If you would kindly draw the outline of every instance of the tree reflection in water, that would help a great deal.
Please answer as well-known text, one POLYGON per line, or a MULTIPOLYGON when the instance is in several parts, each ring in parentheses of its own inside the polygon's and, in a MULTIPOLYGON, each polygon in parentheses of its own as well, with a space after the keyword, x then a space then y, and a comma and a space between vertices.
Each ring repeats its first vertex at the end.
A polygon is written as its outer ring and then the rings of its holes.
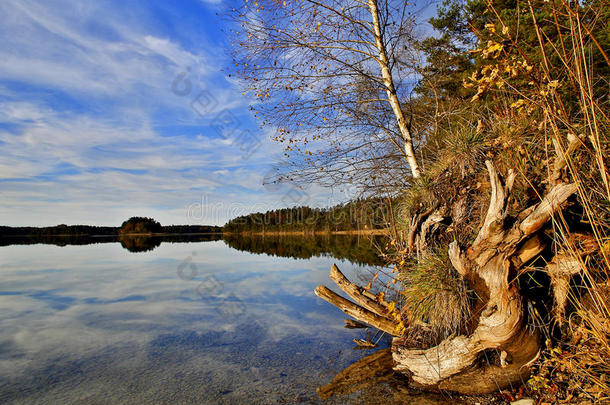
POLYGON ((362 265, 383 265, 383 261, 379 256, 376 246, 380 246, 383 241, 383 237, 375 236, 333 235, 304 236, 298 235, 274 235, 270 236, 254 235, 239 235, 225 234, 222 238, 227 245, 237 250, 282 257, 288 257, 306 259, 313 257, 328 256, 345 260, 362 265))

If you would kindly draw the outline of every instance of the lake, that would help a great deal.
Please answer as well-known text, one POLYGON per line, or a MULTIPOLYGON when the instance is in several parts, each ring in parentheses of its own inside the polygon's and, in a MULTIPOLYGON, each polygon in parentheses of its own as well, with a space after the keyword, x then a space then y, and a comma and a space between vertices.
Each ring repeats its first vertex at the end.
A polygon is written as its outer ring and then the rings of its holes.
MULTIPOLYGON (((315 389, 326 384, 340 371, 375 351, 354 349, 353 338, 375 338, 382 349, 390 340, 367 329, 344 329, 344 313, 312 294, 316 285, 323 284, 337 291, 328 275, 331 264, 335 262, 350 279, 361 282, 367 281, 374 269, 370 264, 338 258, 339 251, 300 255, 307 258, 295 258, 276 241, 273 255, 260 248, 248 250, 248 244, 234 241, 210 240, 193 243, 180 242, 155 244, 155 249, 133 253, 118 243, 58 246, 43 244, 2 246, 0 252, 0 403, 321 403, 315 389)), ((342 396, 330 397, 328 403, 446 403, 449 398, 408 391, 399 376, 389 376, 379 383, 342 396)))

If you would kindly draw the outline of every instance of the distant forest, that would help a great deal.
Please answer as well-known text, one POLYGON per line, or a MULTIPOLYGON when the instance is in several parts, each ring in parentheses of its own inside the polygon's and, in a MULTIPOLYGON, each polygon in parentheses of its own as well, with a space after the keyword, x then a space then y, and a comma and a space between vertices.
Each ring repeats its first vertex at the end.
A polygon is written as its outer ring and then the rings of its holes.
POLYGON ((85 245, 97 243, 105 243, 120 242, 123 247, 132 252, 141 252, 151 250, 160 245, 161 241, 173 243, 178 242, 186 242, 203 241, 220 239, 221 227, 204 225, 178 225, 162 226, 154 219, 142 217, 133 217, 123 222, 122 227, 112 227, 81 225, 60 225, 49 227, 16 227, 0 226, 0 246, 17 245, 50 244, 59 246, 74 245, 85 245))
POLYGON ((222 228, 217 226, 201 225, 178 225, 162 226, 153 219, 141 217, 132 217, 119 227, 96 226, 86 225, 60 225, 48 227, 18 227, 0 226, 0 246, 12 244, 23 244, 46 243, 63 245, 68 244, 87 244, 100 242, 122 235, 127 235, 134 233, 154 234, 155 233, 172 235, 177 234, 201 234, 222 233, 222 228))
POLYGON ((329 232, 363 230, 382 229, 387 228, 390 221, 391 205, 387 198, 370 198, 366 199, 357 199, 344 204, 339 204, 329 208, 313 208, 306 206, 280 209, 269 211, 263 213, 259 212, 237 217, 227 222, 223 228, 223 232, 230 233, 294 232, 329 232))
POLYGON ((61 225, 46 227, 18 227, 0 226, 0 246, 11 244, 51 243, 56 244, 81 244, 96 243, 105 238, 122 237, 133 235, 156 235, 160 234, 171 235, 235 233, 303 232, 307 233, 386 229, 390 221, 391 203, 387 198, 371 198, 367 199, 359 199, 327 208, 314 208, 303 206, 254 213, 229 220, 223 227, 207 225, 175 225, 163 226, 154 219, 145 217, 132 217, 125 221, 118 227, 83 225, 61 225))

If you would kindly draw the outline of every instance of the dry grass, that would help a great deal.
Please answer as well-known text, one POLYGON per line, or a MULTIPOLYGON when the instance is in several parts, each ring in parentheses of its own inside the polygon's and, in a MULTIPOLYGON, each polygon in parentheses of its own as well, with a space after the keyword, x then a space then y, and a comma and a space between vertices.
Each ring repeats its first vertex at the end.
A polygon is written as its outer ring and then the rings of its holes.
MULTIPOLYGON (((569 34, 562 37, 565 48, 554 48, 545 58, 560 61, 555 70, 545 69, 540 84, 549 83, 556 77, 562 91, 551 92, 550 96, 540 99, 537 109, 542 112, 541 131, 547 141, 549 156, 565 156, 567 167, 566 180, 578 184, 578 205, 581 209, 581 220, 577 225, 563 217, 557 218, 554 224, 555 251, 567 252, 572 258, 580 261, 582 273, 571 282, 567 319, 550 319, 550 327, 560 325, 561 338, 547 340, 547 348, 529 385, 540 400, 555 403, 610 403, 610 314, 609 307, 610 254, 608 234, 610 227, 610 187, 607 160, 610 155, 610 122, 608 118, 608 78, 594 69, 601 61, 592 61, 592 54, 598 54, 600 50, 587 25, 583 22, 585 13, 599 15, 598 24, 609 24, 604 4, 592 2, 579 9, 566 2, 558 2, 552 17, 571 27, 569 34), (596 246, 594 254, 583 255, 582 250, 574 242, 574 233, 583 230, 594 236, 596 246), (568 139, 578 137, 580 146, 574 151, 568 152, 568 139)), ((549 43, 540 35, 539 40, 541 49, 549 43)), ((553 175, 550 164, 547 179, 551 183, 553 175)), ((532 99, 532 95, 522 92, 521 96, 532 99)))
POLYGON ((434 341, 442 340, 457 331, 459 332, 470 315, 470 297, 465 283, 449 263, 446 250, 430 253, 414 262, 400 273, 399 279, 402 284, 401 294, 402 298, 402 310, 410 324, 427 324, 427 339, 434 341))
MULTIPOLYGON (((456 129, 455 125, 437 129, 438 139, 431 139, 425 150, 425 174, 403 198, 399 218, 408 219, 413 213, 441 202, 451 206, 460 198, 465 198, 469 209, 466 221, 451 226, 433 247, 437 250, 409 265, 403 244, 396 240, 398 254, 395 262, 407 263, 400 267, 404 311, 408 318, 429 324, 434 331, 433 340, 458 332, 468 316, 469 297, 465 286, 451 267, 444 252, 448 240, 457 239, 463 247, 475 232, 488 202, 486 177, 482 161, 491 158, 503 174, 511 167, 519 174, 511 202, 511 211, 516 212, 538 201, 555 181, 578 183, 578 198, 570 212, 556 218, 546 235, 553 241, 547 260, 560 251, 581 262, 582 272, 572 280, 568 293, 568 306, 565 319, 554 319, 552 309, 541 315, 535 327, 543 328, 548 340, 528 388, 540 401, 554 403, 610 403, 610 174, 607 170, 610 156, 609 88, 608 57, 591 34, 592 24, 607 25, 609 14, 603 2, 589 2, 577 8, 573 2, 555 1, 547 18, 561 22, 560 47, 550 41, 544 32, 538 32, 538 49, 543 50, 543 63, 536 77, 518 82, 507 78, 500 90, 495 90, 493 115, 480 110, 482 121, 472 120, 472 110, 462 117, 452 117, 453 121, 470 120, 470 124, 456 129), (583 254, 573 236, 580 231, 592 235, 596 246, 593 253, 583 254), (558 178, 553 166, 563 156, 566 166, 558 178), (569 151, 569 139, 578 138, 578 148, 569 151), (520 99, 524 108, 510 107, 520 99)), ((505 60, 493 61, 501 66, 517 62, 532 49, 521 49, 517 39, 505 60)), ((490 3, 489 14, 498 17, 490 3)), ((506 38, 505 44, 515 39, 506 38)))

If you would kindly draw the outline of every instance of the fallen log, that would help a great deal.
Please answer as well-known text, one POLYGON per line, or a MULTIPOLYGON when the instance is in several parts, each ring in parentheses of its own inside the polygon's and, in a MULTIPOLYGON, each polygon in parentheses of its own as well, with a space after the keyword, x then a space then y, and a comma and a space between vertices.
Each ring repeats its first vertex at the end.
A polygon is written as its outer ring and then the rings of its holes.
POLYGON ((314 291, 317 296, 334 305, 350 316, 361 322, 365 323, 389 334, 393 336, 397 336, 397 331, 398 323, 383 316, 367 309, 337 294, 323 285, 319 285, 314 291))
POLYGON ((330 278, 336 283, 339 288, 343 291, 359 305, 377 314, 382 315, 387 314, 387 304, 383 301, 378 301, 375 296, 363 288, 356 285, 348 280, 335 264, 332 264, 330 272, 330 278))

